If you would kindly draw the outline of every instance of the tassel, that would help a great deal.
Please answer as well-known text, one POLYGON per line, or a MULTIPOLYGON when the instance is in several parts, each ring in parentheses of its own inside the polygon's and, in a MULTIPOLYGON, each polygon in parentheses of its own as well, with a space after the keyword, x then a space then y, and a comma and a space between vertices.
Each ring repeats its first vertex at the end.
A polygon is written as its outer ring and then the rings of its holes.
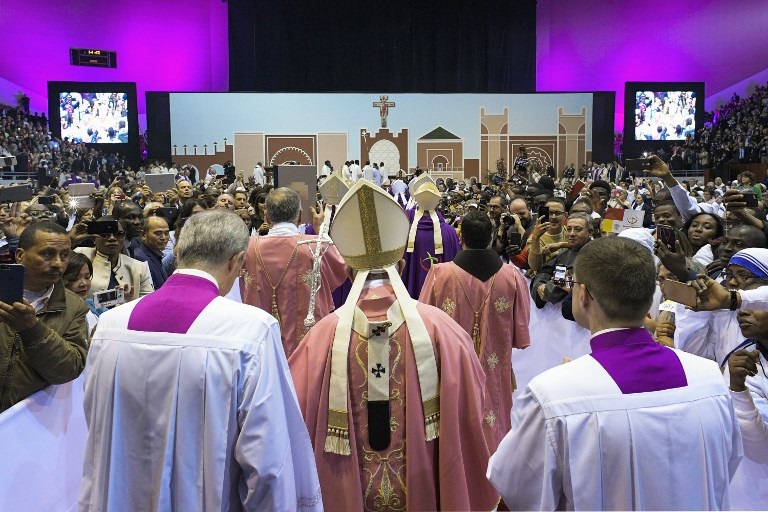
POLYGON ((472 333, 472 338, 474 343, 474 347, 477 355, 480 356, 481 349, 480 330, 480 320, 479 316, 481 315, 479 311, 475 313, 474 317, 472 333))
POLYGON ((277 304, 276 298, 276 294, 273 293, 272 298, 271 308, 271 312, 272 316, 276 319, 281 328, 282 328, 281 321, 277 304))
POLYGON ((348 431, 344 429, 332 428, 328 428, 325 442, 324 451, 330 453, 334 453, 340 455, 350 455, 351 453, 348 431))

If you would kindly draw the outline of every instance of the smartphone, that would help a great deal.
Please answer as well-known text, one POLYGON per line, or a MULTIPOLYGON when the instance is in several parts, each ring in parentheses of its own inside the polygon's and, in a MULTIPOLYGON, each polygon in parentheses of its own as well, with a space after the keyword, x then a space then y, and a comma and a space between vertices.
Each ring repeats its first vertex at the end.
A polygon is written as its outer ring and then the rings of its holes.
POLYGON ((117 234, 119 231, 119 226, 118 221, 114 220, 105 220, 103 221, 95 221, 88 223, 87 234, 92 235, 96 235, 117 234))
POLYGON ((545 205, 543 205, 538 207, 538 218, 541 219, 541 223, 548 222, 549 222, 549 207, 545 205))
POLYGON ((45 205, 50 205, 54 204, 54 197, 52 196, 39 196, 37 199, 38 204, 45 205))
POLYGON ((14 303, 23 301, 24 281, 24 266, 20 264, 0 264, 0 301, 9 305, 14 303))
POLYGON ((670 252, 676 252, 675 244, 676 240, 676 233, 674 228, 664 225, 658 225, 656 229, 657 239, 662 243, 664 243, 667 248, 670 252))
POLYGON ((555 272, 552 279, 553 283, 558 286, 564 286, 566 283, 566 277, 568 269, 566 266, 560 265, 555 266, 555 272))
POLYGON ((508 244, 511 245, 520 247, 522 242, 522 235, 518 232, 514 231, 508 234, 508 244))
POLYGON ((665 298, 672 301, 692 307, 696 307, 696 290, 686 283, 665 279, 660 285, 661 290, 665 298))
POLYGON ((121 287, 94 293, 93 295, 94 307, 98 309, 106 307, 111 307, 125 303, 124 291, 121 287))
POLYGON ((0 188, 0 203, 14 203, 24 201, 30 201, 33 197, 33 191, 31 187, 27 185, 20 185, 16 186, 11 186, 3 188, 0 188))
POLYGON ((650 171, 650 160, 645 158, 641 158, 639 159, 627 159, 625 162, 625 166, 627 170, 634 171, 650 171))
POLYGON ((755 192, 745 191, 740 193, 744 196, 744 203, 745 201, 747 207, 756 208, 757 206, 757 198, 755 192))

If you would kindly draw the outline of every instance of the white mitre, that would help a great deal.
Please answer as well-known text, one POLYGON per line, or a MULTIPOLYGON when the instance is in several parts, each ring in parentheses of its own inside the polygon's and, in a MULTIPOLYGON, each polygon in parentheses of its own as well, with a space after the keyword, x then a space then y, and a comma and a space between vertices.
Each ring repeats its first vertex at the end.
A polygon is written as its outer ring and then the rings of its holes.
POLYGON ((328 178, 323 181, 319 187, 319 190, 326 204, 335 205, 339 204, 346 193, 348 192, 349 188, 345 182, 336 173, 332 173, 328 178))
POLYGON ((349 391, 347 367, 350 338, 356 314, 363 314, 356 306, 369 274, 387 274, 397 300, 393 306, 404 320, 409 333, 416 362, 424 414, 425 438, 428 442, 439 436, 439 381, 433 346, 425 325, 417 310, 417 302, 411 298, 400 277, 397 266, 403 255, 410 226, 407 216, 401 207, 391 196, 371 182, 361 179, 351 187, 340 203, 330 233, 336 247, 349 266, 357 272, 346 303, 334 312, 339 318, 333 340, 330 384, 328 396, 328 423, 324 451, 343 455, 350 455, 349 432, 350 420, 347 408, 349 391))

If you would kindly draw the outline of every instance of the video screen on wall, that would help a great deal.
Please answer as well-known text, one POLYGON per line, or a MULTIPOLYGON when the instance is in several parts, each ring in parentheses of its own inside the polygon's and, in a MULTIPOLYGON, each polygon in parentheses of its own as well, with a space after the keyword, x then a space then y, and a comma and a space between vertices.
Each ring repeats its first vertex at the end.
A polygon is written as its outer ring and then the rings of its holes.
POLYGON ((634 140, 684 140, 695 135, 696 129, 697 96, 695 91, 687 90, 666 90, 660 91, 639 90, 634 91, 635 103, 634 115, 635 121, 634 140))
POLYGON ((67 91, 58 93, 59 109, 59 121, 61 128, 61 138, 67 138, 76 142, 97 143, 128 143, 130 126, 129 113, 131 106, 128 92, 84 92, 67 91))
POLYGON ((624 138, 623 153, 625 157, 635 158, 644 152, 655 151, 661 148, 668 152, 674 145, 685 145, 688 140, 695 141, 699 130, 704 127, 704 101, 705 95, 704 82, 625 82, 624 116, 624 138))

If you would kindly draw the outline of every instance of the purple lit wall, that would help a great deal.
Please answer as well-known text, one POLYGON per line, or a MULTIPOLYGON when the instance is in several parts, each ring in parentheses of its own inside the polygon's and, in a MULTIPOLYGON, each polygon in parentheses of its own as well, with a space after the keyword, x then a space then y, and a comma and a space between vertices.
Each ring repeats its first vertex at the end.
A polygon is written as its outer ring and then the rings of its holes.
POLYGON ((623 99, 624 83, 628 81, 705 81, 707 111, 735 93, 744 94, 755 82, 764 85, 768 75, 768 47, 766 36, 768 24, 768 3, 764 0, 679 0, 674 2, 650 0, 642 2, 618 0, 537 0, 537 91, 616 91, 616 131, 623 130, 623 99))
POLYGON ((145 127, 145 91, 228 91, 227 4, 219 0, 132 0, 128 2, 108 2, 92 0, 0 0, 0 102, 15 104, 14 94, 20 89, 31 97, 31 111, 47 111, 47 84, 48 80, 67 81, 128 81, 137 83, 139 123, 145 127), (90 48, 116 51, 118 68, 110 69, 70 66, 69 61, 69 48, 90 48))

